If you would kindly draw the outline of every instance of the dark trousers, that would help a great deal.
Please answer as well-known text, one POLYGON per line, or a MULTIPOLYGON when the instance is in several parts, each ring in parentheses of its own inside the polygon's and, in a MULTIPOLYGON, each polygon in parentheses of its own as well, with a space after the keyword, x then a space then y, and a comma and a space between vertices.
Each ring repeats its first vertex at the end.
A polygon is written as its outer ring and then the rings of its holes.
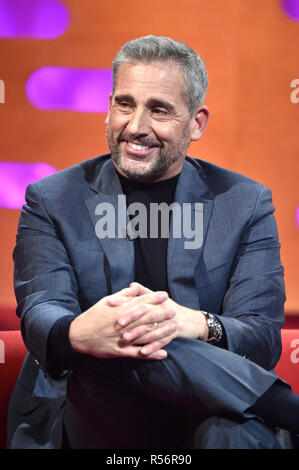
POLYGON ((66 435, 71 448, 173 448, 280 448, 280 444, 271 430, 249 410, 258 398, 277 380, 276 376, 253 363, 237 355, 202 342, 193 340, 177 339, 167 346, 168 358, 161 361, 153 361, 122 359, 98 359, 85 356, 69 377, 67 398, 64 419, 66 435))

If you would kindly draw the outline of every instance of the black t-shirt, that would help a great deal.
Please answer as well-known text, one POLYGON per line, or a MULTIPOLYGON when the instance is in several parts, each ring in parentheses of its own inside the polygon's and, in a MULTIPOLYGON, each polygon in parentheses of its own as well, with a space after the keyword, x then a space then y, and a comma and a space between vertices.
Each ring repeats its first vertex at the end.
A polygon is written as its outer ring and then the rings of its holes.
MULTIPOLYGON (((163 230, 161 232, 161 223, 163 215, 158 211, 152 212, 152 214, 158 214, 158 218, 151 214, 151 207, 155 204, 165 203, 169 206, 173 201, 176 187, 179 175, 167 180, 149 184, 134 181, 119 175, 120 180, 123 191, 126 196, 127 207, 136 202, 143 204, 146 211, 146 222, 144 228, 146 228, 146 237, 137 236, 134 240, 135 264, 135 281, 154 291, 164 290, 168 292, 167 265, 167 255, 168 239, 163 230), (152 231, 151 237, 151 223, 157 224, 157 230, 152 231)), ((164 216, 167 217, 167 212, 164 212, 164 216)), ((131 220, 136 216, 131 215, 131 220)), ((137 229, 141 233, 139 225, 137 229)), ((137 216, 141 215, 137 212, 137 216)))

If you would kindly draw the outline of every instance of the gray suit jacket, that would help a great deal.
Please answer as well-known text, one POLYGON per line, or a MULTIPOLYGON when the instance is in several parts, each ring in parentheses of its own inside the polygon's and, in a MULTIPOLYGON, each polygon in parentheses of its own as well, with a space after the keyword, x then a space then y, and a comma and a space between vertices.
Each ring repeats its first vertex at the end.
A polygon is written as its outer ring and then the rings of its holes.
MULTIPOLYGON (((67 378, 53 379, 47 357, 47 340, 53 324, 63 316, 80 314, 103 297, 128 286, 134 279, 134 245, 128 238, 100 239, 96 236, 95 227, 99 218, 96 214, 97 204, 108 201, 117 208, 117 196, 123 192, 109 154, 80 163, 28 186, 26 196, 27 203, 23 208, 19 223, 16 247, 14 251, 15 271, 15 288, 23 338, 29 352, 26 358, 11 399, 8 423, 8 445, 13 448, 55 448, 61 445, 62 416, 67 378)), ((281 349, 280 328, 283 323, 284 286, 277 231, 270 192, 268 188, 246 177, 203 161, 186 157, 177 185, 175 200, 180 203, 203 203, 203 243, 199 249, 184 249, 185 238, 174 238, 170 230, 167 269, 170 295, 177 303, 196 309, 202 309, 220 316, 226 333, 228 350, 247 358, 268 370, 273 368, 279 359, 281 349)))

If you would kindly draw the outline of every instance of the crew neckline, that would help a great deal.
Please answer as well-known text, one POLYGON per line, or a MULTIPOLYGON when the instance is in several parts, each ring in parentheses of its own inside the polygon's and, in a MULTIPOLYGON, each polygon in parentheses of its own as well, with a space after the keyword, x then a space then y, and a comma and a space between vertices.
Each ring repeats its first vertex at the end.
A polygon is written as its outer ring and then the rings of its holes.
POLYGON ((119 178, 121 183, 123 183, 127 185, 131 185, 133 187, 138 188, 142 188, 155 187, 167 185, 175 182, 178 180, 179 174, 165 180, 152 182, 144 182, 138 181, 128 178, 117 172, 117 174, 119 178))

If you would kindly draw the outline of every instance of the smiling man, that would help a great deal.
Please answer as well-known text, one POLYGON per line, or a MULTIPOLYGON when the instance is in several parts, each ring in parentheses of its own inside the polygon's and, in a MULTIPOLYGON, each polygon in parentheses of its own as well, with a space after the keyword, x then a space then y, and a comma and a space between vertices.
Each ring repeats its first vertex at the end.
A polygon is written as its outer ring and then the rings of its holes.
POLYGON ((9 447, 14 448, 220 448, 281 448, 273 430, 276 425, 298 433, 299 399, 270 371, 278 361, 281 349, 280 328, 283 323, 284 286, 277 231, 269 189, 253 180, 203 161, 186 156, 190 143, 200 139, 207 125, 209 112, 204 103, 207 86, 207 76, 203 60, 188 46, 169 38, 148 36, 126 43, 113 62, 114 85, 106 121, 107 139, 111 154, 88 160, 29 186, 20 220, 15 251, 15 288, 24 341, 29 351, 11 399, 8 428, 9 447), (187 204, 194 221, 203 207, 201 245, 186 245, 186 234, 175 235, 175 210, 167 221, 169 235, 163 236, 163 208, 185 208, 187 204), (152 230, 137 237, 123 236, 123 230, 132 219, 135 207, 144 208, 142 222, 152 230), (104 209, 110 208, 119 230, 112 236, 100 236, 96 228, 104 209), (125 196, 128 213, 118 213, 120 196, 125 196), (150 216, 153 205, 160 207, 162 216, 154 221, 150 216))
POLYGON ((207 106, 200 106, 192 117, 183 91, 185 87, 185 78, 181 67, 170 61, 165 63, 122 63, 117 72, 117 80, 110 101, 110 110, 106 121, 107 125, 107 138, 113 160, 119 172, 125 176, 140 181, 156 181, 168 179, 180 173, 188 149, 191 141, 199 139, 207 122, 208 112, 207 106))

